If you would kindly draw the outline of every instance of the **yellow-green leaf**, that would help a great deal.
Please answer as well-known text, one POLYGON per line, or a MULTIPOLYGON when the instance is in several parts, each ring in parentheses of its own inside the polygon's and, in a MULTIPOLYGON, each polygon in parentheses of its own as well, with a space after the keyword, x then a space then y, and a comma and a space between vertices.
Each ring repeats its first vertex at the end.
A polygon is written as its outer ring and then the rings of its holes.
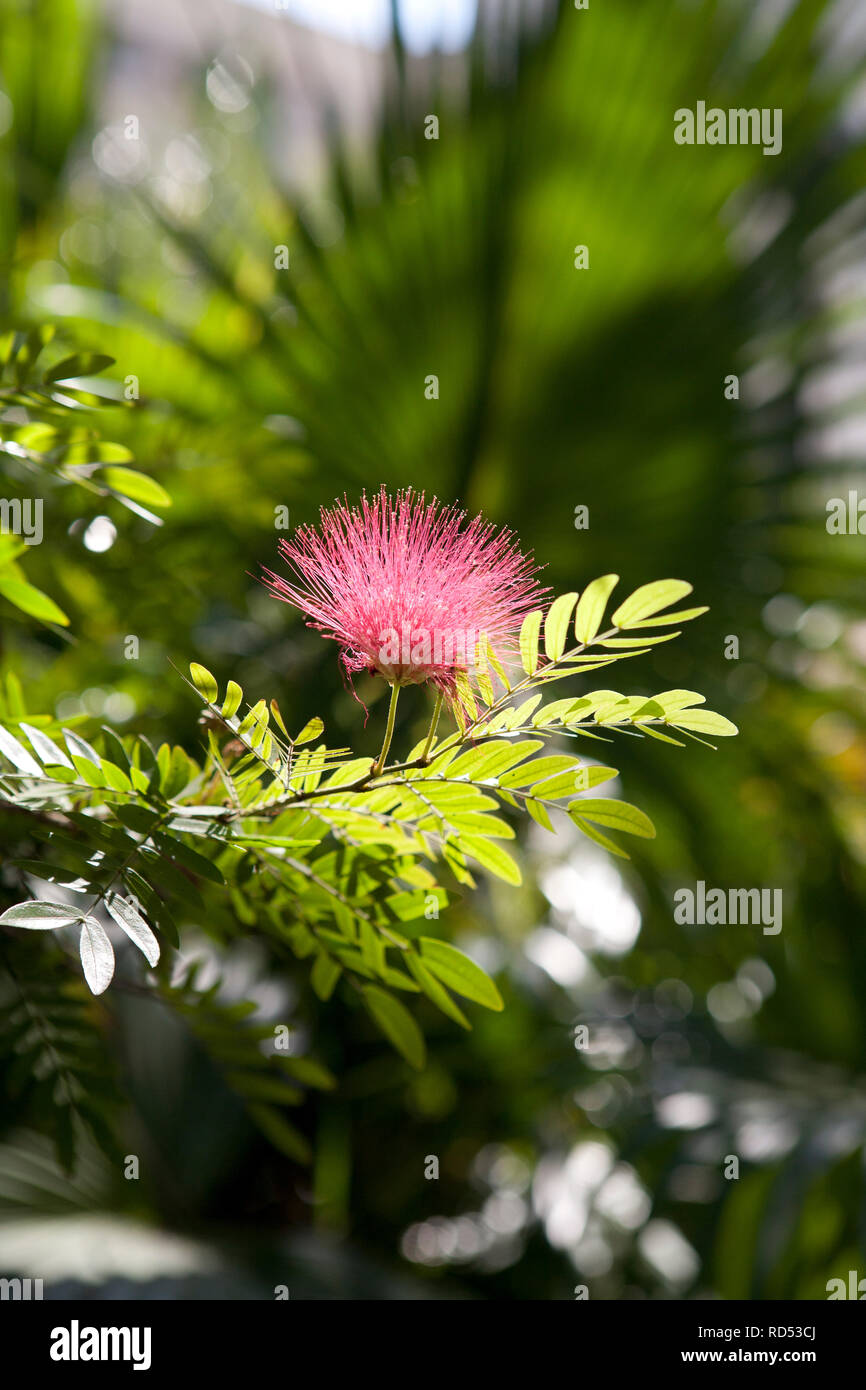
POLYGON ((555 833, 549 814, 543 803, 535 801, 530 797, 525 800, 525 806, 531 817, 545 829, 552 833, 555 833))
POLYGON ((699 708, 684 710, 668 717, 668 722, 675 727, 704 734, 723 737, 734 736, 739 732, 737 726, 723 716, 713 711, 699 708))
POLYGON ((486 646, 486 654, 490 665, 497 676, 502 683, 506 691, 511 691, 511 686, 505 671, 500 661, 488 640, 486 646))
POLYGON ((483 668, 477 668, 475 673, 477 686, 480 693, 485 704, 489 707, 493 705, 495 698, 494 691, 489 671, 486 666, 483 668))
POLYGON ((646 838, 654 838, 656 832, 652 823, 645 813, 630 804, 615 799, 601 798, 582 798, 570 803, 568 807, 569 814, 576 819, 589 821, 622 832, 646 838))
POLYGON ((706 605, 686 610, 682 610, 643 620, 640 626, 645 627, 665 626, 676 623, 682 623, 693 619, 709 611, 706 605))
POLYGON ((0 594, 21 611, 43 622, 69 626, 69 618, 50 597, 26 581, 4 572, 0 577, 0 594))
POLYGON ((412 951, 406 954, 407 965, 423 991, 442 1012, 468 1031, 471 1027, 469 1021, 444 988, 427 967, 412 951))
POLYGON ((286 738, 291 738, 284 722, 276 699, 272 698, 270 702, 270 711, 276 723, 286 738))
POLYGON ((230 680, 227 686, 225 699, 222 708, 222 715, 226 718, 231 718, 236 712, 239 707, 243 697, 243 691, 239 684, 233 680, 230 680))
POLYGON ((105 786, 106 782, 99 769, 88 759, 72 753, 72 761, 79 776, 90 788, 101 788, 105 786))
POLYGON ((578 598, 576 591, 559 596, 552 604, 545 618, 544 633, 545 653, 552 662, 558 660, 565 651, 571 616, 578 598))
POLYGON ((212 704, 217 700, 218 690, 216 679, 208 669, 196 662, 192 662, 189 669, 192 681, 197 690, 208 703, 212 704))
POLYGON ((580 764, 580 760, 569 755, 562 754, 549 756, 524 763, 501 777, 499 781, 500 788, 520 788, 552 776, 569 768, 576 770, 580 764))
POLYGON ((612 621, 616 627, 625 628, 641 625, 644 621, 692 592, 693 586, 685 581, 673 579, 664 579, 641 586, 628 597, 613 614, 612 621))
POLYGON ((318 717, 313 717, 304 727, 297 736, 294 741, 296 745, 307 743, 318 737, 322 733, 324 726, 322 719, 318 717))
MULTIPOLYGON (((657 694, 647 701, 647 706, 654 705, 659 706, 664 711, 669 713, 705 703, 705 697, 699 693, 685 689, 672 689, 657 694)), ((642 707, 638 714, 644 712, 642 707)))
POLYGON ((487 870, 510 884, 518 885, 523 881, 519 867, 501 845, 480 836, 464 834, 460 836, 459 843, 462 850, 475 859, 487 870))
POLYGON ((124 792, 131 791, 132 785, 126 774, 119 768, 113 764, 103 759, 102 764, 102 772, 107 786, 114 790, 124 792))
POLYGON ((256 739, 261 742, 267 729, 269 716, 266 699, 261 699, 253 706, 241 722, 237 731, 240 736, 248 735, 251 731, 255 731, 250 740, 255 743, 256 739))
POLYGON ((580 643, 587 644, 592 641, 600 629, 608 599, 619 580, 619 575, 608 574, 591 582, 583 592, 578 602, 575 617, 575 634, 580 643))
POLYGON ((455 686, 457 695, 460 701, 458 712, 462 713, 464 709, 469 713, 470 718, 476 719, 478 715, 478 708, 467 672, 462 669, 458 669, 455 676, 455 686))
POLYGON ((102 476, 107 485, 114 491, 123 496, 147 506, 167 507, 171 505, 171 498, 164 488, 153 479, 139 471, 120 466, 109 466, 102 470, 102 476))
POLYGON ((521 628, 519 640, 521 659, 524 670, 530 676, 534 674, 538 666, 538 642, 543 614, 541 610, 535 610, 527 615, 524 619, 521 628))
POLYGON ((504 1005, 496 985, 476 962, 450 944, 436 939, 421 937, 419 944, 424 965, 449 987, 459 994, 492 1010, 501 1011, 504 1005))

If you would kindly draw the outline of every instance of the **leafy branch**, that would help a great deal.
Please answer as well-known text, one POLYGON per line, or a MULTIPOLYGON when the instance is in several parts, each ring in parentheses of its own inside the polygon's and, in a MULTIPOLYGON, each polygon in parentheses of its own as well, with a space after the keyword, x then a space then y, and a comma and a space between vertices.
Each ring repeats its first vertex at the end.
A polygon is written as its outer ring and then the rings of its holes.
MULTIPOLYGON (((63 357, 44 370, 36 364, 54 336, 54 328, 48 324, 26 332, 12 331, 0 337, 0 455, 41 485, 76 485, 99 498, 111 498, 157 527, 163 520, 151 509, 170 506, 171 497, 153 478, 130 466, 134 456, 125 445, 103 439, 91 420, 98 410, 125 404, 118 390, 92 380, 114 364, 113 357, 85 351, 63 357)), ((22 498, 4 499, 0 540, 0 595, 22 612, 44 623, 68 626, 70 620, 54 600, 27 580, 20 563, 28 548, 28 540, 20 538, 35 524, 32 512, 21 514, 22 498), (22 531, 22 514, 28 529, 22 531)), ((20 479, 7 468, 8 480, 18 483, 20 479)))
MULTIPOLYGON (((619 799, 592 794, 618 771, 559 750, 543 751, 549 739, 645 735, 682 746, 677 734, 703 741, 737 732, 693 690, 668 690, 649 697, 604 689, 544 702, 548 685, 640 654, 680 633, 652 631, 688 622, 706 609, 668 610, 692 588, 674 579, 643 586, 618 606, 603 629, 605 609, 618 578, 609 575, 526 616, 519 636, 521 670, 514 679, 484 642, 473 670, 460 673, 455 729, 439 738, 440 700, 427 734, 402 760, 386 762, 395 727, 391 716, 378 759, 353 757, 350 749, 328 747, 318 717, 292 736, 275 700, 247 704, 235 680, 222 693, 208 669, 192 662, 189 683, 203 702, 204 757, 103 729, 99 750, 69 726, 7 714, 0 726, 0 797, 28 811, 44 858, 11 861, 24 880, 53 884, 53 894, 14 903, 0 915, 0 926, 41 930, 76 929, 85 979, 96 994, 106 989, 114 970, 111 923, 133 941, 152 969, 159 959, 158 931, 172 946, 179 942, 176 915, 200 921, 227 911, 244 932, 260 933, 309 964, 312 993, 328 1001, 341 980, 398 1052, 415 1068, 425 1065, 424 1036, 402 997, 422 994, 454 1023, 471 1026, 457 999, 494 1010, 504 1006, 494 983, 464 952, 424 930, 462 887, 474 888, 478 868, 517 886, 521 868, 504 845, 516 835, 507 813, 522 810, 552 833, 554 812, 566 813, 583 834, 616 855, 628 856, 613 834, 650 838, 656 833, 645 812, 619 799)), ((259 1078, 250 1114, 283 1150, 301 1158, 304 1144, 279 1113, 283 1081, 259 1078)), ((218 1008, 212 991, 197 1005, 193 977, 167 991, 157 978, 152 987, 207 1031, 207 1009, 218 1008)))

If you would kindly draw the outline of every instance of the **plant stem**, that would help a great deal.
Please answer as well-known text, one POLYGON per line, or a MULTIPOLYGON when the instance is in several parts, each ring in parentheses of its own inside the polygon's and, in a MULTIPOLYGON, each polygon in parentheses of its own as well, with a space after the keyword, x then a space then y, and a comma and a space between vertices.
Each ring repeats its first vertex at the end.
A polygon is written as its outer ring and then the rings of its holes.
POLYGON ((393 736, 397 703, 400 687, 395 683, 391 688, 391 696, 386 729, 381 752, 371 771, 371 777, 377 777, 382 772, 393 736))
POLYGON ((431 747, 438 727, 443 701, 443 691, 437 691, 436 700, 426 741, 422 751, 420 760, 423 765, 427 762, 431 747))

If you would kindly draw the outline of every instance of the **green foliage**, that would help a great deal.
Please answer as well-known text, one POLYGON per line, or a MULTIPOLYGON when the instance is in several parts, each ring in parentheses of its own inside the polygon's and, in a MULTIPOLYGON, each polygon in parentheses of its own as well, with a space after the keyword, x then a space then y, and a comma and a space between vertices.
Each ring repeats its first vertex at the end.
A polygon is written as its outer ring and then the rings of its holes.
MULTIPOLYGON (((111 42, 92 43, 99 8, 75 0, 6 8, 0 17, 2 85, 15 108, 0 151, 3 305, 12 325, 67 315, 69 347, 96 345, 139 376, 158 409, 114 409, 105 434, 156 473, 174 500, 170 526, 138 518, 114 498, 58 483, 48 544, 26 555, 26 581, 70 618, 67 641, 52 608, 3 626, 2 723, 27 752, 19 719, 47 733, 63 752, 63 727, 83 733, 131 782, 135 777, 99 723, 198 755, 200 740, 183 683, 166 679, 166 661, 194 653, 217 675, 256 692, 277 691, 293 731, 320 710, 332 730, 353 727, 354 708, 317 637, 257 604, 249 561, 272 555, 274 504, 289 504, 294 525, 340 491, 411 481, 517 528, 546 562, 557 592, 576 574, 618 570, 631 589, 649 574, 688 574, 712 611, 680 644, 663 627, 625 625, 593 653, 646 649, 640 683, 668 716, 643 719, 619 692, 594 691, 577 738, 618 740, 616 761, 630 794, 658 825, 655 842, 633 838, 639 875, 623 866, 622 882, 638 904, 643 929, 628 951, 611 954, 569 916, 590 975, 571 988, 555 985, 523 957, 521 938, 551 907, 533 872, 561 850, 571 855, 568 823, 558 837, 493 836, 493 818, 519 830, 507 783, 482 789, 497 804, 463 813, 485 818, 482 841, 517 850, 525 886, 495 880, 461 901, 451 892, 442 932, 491 939, 507 1018, 472 1008, 472 1035, 457 1035, 461 1012, 448 987, 409 952, 406 964, 420 992, 399 994, 428 1037, 429 1068, 411 1080, 400 1057, 379 1056, 368 1011, 325 942, 305 957, 318 991, 303 992, 298 1008, 342 1081, 334 1105, 295 1112, 324 1159, 302 1219, 347 1225, 352 1178, 353 1259, 364 1248, 392 1261, 408 1225, 419 1219, 418 1189, 405 1180, 434 1134, 454 1177, 437 1185, 437 1211, 462 1214, 479 1180, 475 1163, 495 1141, 530 1167, 583 1140, 588 1127, 634 1168, 660 1216, 676 1224, 700 1256, 696 1289, 714 1294, 824 1298, 824 1279, 862 1265, 862 1143, 857 1149, 864 1045, 863 538, 830 537, 824 530, 825 497, 858 486, 850 429, 863 405, 855 369, 862 310, 848 272, 862 240, 863 143, 849 104, 857 76, 857 36, 839 42, 836 6, 801 0, 756 25, 754 5, 709 0, 671 10, 661 0, 612 0, 586 15, 560 3, 530 33, 481 29, 457 84, 458 57, 417 63, 397 45, 371 146, 334 131, 317 188, 330 203, 336 240, 323 246, 302 192, 289 194, 261 137, 285 120, 276 82, 259 81, 237 120, 208 106, 201 65, 218 56, 205 41, 171 94, 211 165, 200 207, 168 210, 157 136, 150 177, 131 187, 99 175, 87 156, 99 128, 87 119, 100 70, 110 71, 111 42), (683 933, 670 919, 670 884, 784 885, 785 928, 778 939, 741 929, 683 933), (771 160, 750 146, 685 149, 673 145, 670 112, 701 95, 720 107, 785 108, 784 150, 771 160), (790 1135, 788 1158, 754 1156, 737 1181, 700 1189, 746 1118, 762 1139, 790 1135), (700 1093, 717 1120, 696 1131, 673 1131, 652 1113, 669 1088, 700 1093), (702 747, 660 758, 656 742, 683 743, 729 732, 688 687, 733 716, 743 731, 720 759, 702 747), (116 544, 98 557, 82 555, 80 535, 96 508, 119 523, 116 544), (617 1045, 587 1059, 570 1042, 576 1015, 593 1021, 617 1045), (773 628, 766 605, 777 595, 796 608, 786 630, 773 628), (99 713, 99 693, 121 692, 127 717, 99 713), (78 254, 82 226, 96 234, 104 259, 78 254), (424 112, 441 111, 443 139, 425 141, 424 112), (126 661, 119 635, 141 635, 142 660, 126 661), (441 371, 440 398, 422 400, 423 374, 441 371), (592 271, 572 266, 574 241, 590 244, 592 271), (272 247, 287 242, 291 271, 275 271, 272 247), (725 660, 725 634, 738 634, 741 660, 725 660), (573 503, 586 504, 592 524, 571 525, 573 503), (741 399, 720 389, 737 372, 741 399)), ((259 869, 225 888, 182 868, 141 910, 166 949, 175 917, 184 935, 202 926, 222 962, 239 935, 258 935, 268 978, 296 978, 289 945, 256 920, 259 869)), ((478 1260, 449 1287, 487 1297, 562 1297, 574 1281, 569 1259, 534 1224, 516 1266, 478 1260)), ((43 892, 7 861, 15 857, 62 883, 58 833, 38 813, 1 806, 4 907, 43 892)), ((125 963, 144 971, 144 957, 110 924, 120 977, 95 1002, 66 954, 45 956, 42 973, 57 993, 73 969, 90 1021, 110 1016, 105 1051, 117 1052, 118 1036, 142 1053, 155 1030, 124 1029, 125 963)), ((177 1161, 200 1133, 210 1151, 232 1130, 224 1105, 188 1130, 160 1071, 147 1117, 161 1116, 186 1206, 206 1218, 214 1210, 182 1184, 177 1161)), ((613 1264, 590 1282, 593 1296, 669 1295, 615 1224, 604 1227, 613 1264)), ((538 759, 569 746, 560 715, 582 697, 524 693, 524 739, 556 736, 538 759)), ((13 953, 56 951, 68 934, 0 927, 13 953)), ((52 481, 5 452, 7 497, 52 481)), ((535 823, 564 824, 532 795, 512 798, 535 823)), ((14 1173, 48 1169, 16 1135, 14 1173)), ((580 639, 594 633, 592 608, 611 594, 582 594, 580 639)), ((412 727, 408 698, 396 732, 413 745, 423 731, 412 727)), ((177 1201, 150 1202, 152 1219, 176 1219, 177 1201)), ((47 1131, 54 1119, 47 1103, 33 1121, 47 1131)), ((422 1289, 448 1271, 423 1267, 422 1289)), ((83 830, 64 826, 80 858, 83 830)), ((100 819, 99 787, 84 812, 100 819)))
POLYGON ((327 1068, 309 1057, 294 1057, 274 1045, 275 1033, 272 1026, 255 1021, 256 1005, 248 1000, 228 1004, 219 998, 220 979, 203 989, 196 987, 201 964, 193 961, 171 985, 163 984, 159 995, 163 1002, 180 1015, 219 1069, 227 1086, 240 1098, 251 1122, 286 1156, 306 1164, 310 1159, 310 1148, 303 1134, 284 1117, 283 1110, 303 1103, 303 1087, 331 1090, 337 1082, 327 1068), (272 1044, 272 1050, 265 1050, 265 1043, 272 1044))
MULTIPOLYGON (((75 887, 83 906, 30 897, 1 912, 0 927, 34 930, 75 929, 85 979, 94 994, 102 994, 114 977, 115 955, 99 909, 134 943, 152 969, 161 955, 154 929, 172 946, 179 942, 175 919, 190 909, 207 909, 207 895, 217 889, 228 897, 243 930, 270 937, 310 964, 311 990, 324 1003, 344 979, 394 1048, 416 1069, 425 1065, 424 1038, 401 996, 422 994, 463 1028, 470 1025, 452 995, 493 1010, 503 1009, 501 994, 478 965, 447 942, 419 935, 419 923, 436 917, 458 885, 475 887, 477 866, 514 887, 522 882, 518 863, 500 842, 514 838, 513 826, 496 809, 524 809, 552 832, 551 812, 564 811, 586 836, 624 858, 627 852, 599 828, 649 838, 655 831, 646 814, 622 801, 585 795, 617 772, 566 753, 535 757, 546 740, 627 730, 639 735, 664 725, 688 734, 737 732, 724 717, 694 708, 703 697, 685 690, 632 698, 607 690, 544 704, 544 689, 554 681, 642 653, 644 648, 608 651, 613 631, 667 620, 653 616, 692 588, 677 580, 644 587, 618 608, 609 630, 600 631, 614 576, 563 597, 525 619, 520 646, 525 675, 513 682, 500 666, 497 694, 489 677, 486 700, 451 735, 429 739, 410 758, 382 766, 320 741, 324 721, 313 719, 292 739, 274 701, 248 704, 237 681, 229 681, 221 697, 216 677, 198 661, 190 664, 191 687, 203 701, 207 749, 199 762, 180 748, 102 730, 100 751, 72 730, 45 719, 40 728, 22 717, 0 726, 0 793, 34 817, 33 834, 43 842, 44 862, 12 861, 23 878, 75 887), (567 637, 577 603, 575 639, 567 637)), ((256 1079, 250 1114, 285 1152, 307 1153, 302 1139, 268 1103, 280 1092, 256 1079)), ((199 1032, 214 1033, 213 989, 192 1009, 192 977, 174 995, 199 1032)))
MULTIPOLYGON (((64 954, 50 937, 35 946, 4 938, 0 952, 0 1063, 7 1123, 28 1124, 52 1136, 60 1163, 68 1170, 72 1169, 78 1140, 86 1132, 113 1158, 117 1148, 111 1123, 119 1098, 111 1053, 105 1045, 91 999, 81 982, 64 970, 64 954)), ((62 925, 58 916, 50 925, 62 925)))
MULTIPOLYGON (((37 361, 54 336, 53 326, 43 326, 27 332, 8 332, 0 341, 0 452, 19 467, 21 485, 28 484, 38 492, 73 483, 101 498, 112 498, 145 520, 159 526, 161 520, 149 508, 170 506, 171 500, 165 489, 146 475, 124 465, 134 457, 125 445, 105 441, 92 420, 100 408, 118 404, 118 397, 88 380, 115 364, 112 357, 87 351, 66 356, 46 370, 37 369, 37 361)), ((6 527, 15 514, 3 515, 3 532, 0 536, 0 595, 21 612, 46 624, 69 625, 69 619, 58 603, 26 580, 20 563, 29 545, 6 527)), ((18 498, 3 501, 6 510, 22 502, 18 498)))

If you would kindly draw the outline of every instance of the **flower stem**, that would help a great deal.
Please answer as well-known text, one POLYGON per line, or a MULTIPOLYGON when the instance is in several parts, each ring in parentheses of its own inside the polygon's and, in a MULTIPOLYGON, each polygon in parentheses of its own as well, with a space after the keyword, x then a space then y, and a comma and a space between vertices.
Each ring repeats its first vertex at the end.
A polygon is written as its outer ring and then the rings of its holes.
POLYGON ((386 729, 382 748, 379 756, 371 770, 371 777, 377 777, 382 772, 392 740, 394 729, 397 703, 400 687, 395 683, 391 688, 391 696, 386 729))
POLYGON ((437 729, 441 713, 443 701, 443 692, 438 690, 427 738, 421 756, 420 760, 423 764, 427 762, 437 729))

